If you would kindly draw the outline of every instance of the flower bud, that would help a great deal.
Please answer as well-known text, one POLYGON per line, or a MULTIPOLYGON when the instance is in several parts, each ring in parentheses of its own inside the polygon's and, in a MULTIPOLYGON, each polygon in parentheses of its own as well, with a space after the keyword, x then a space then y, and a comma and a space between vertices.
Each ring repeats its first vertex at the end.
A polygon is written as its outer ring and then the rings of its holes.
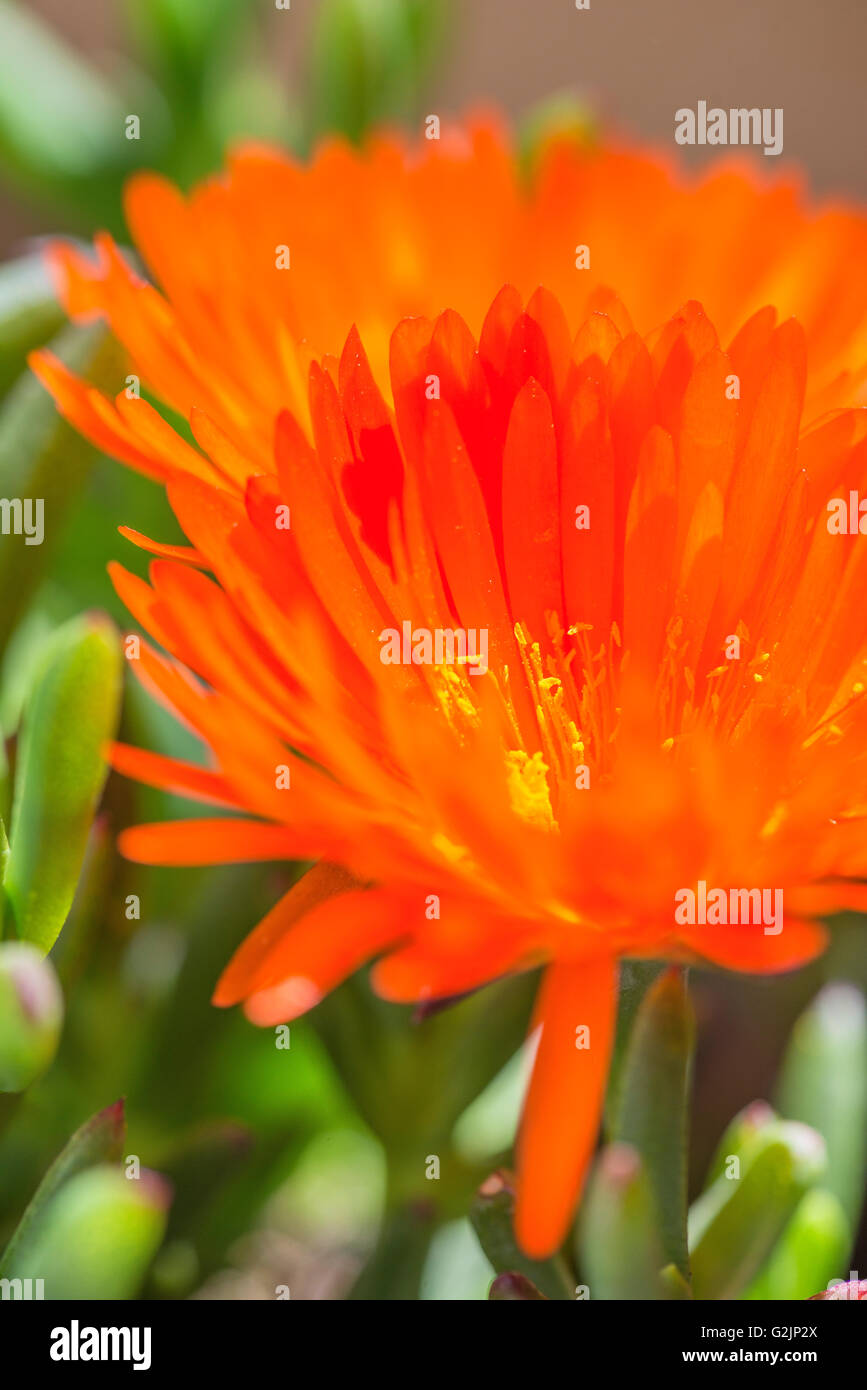
POLYGON ((21 1092, 48 1067, 55 1054, 63 1021, 63 997, 54 967, 34 946, 24 942, 7 942, 0 945, 0 1092, 21 1092))

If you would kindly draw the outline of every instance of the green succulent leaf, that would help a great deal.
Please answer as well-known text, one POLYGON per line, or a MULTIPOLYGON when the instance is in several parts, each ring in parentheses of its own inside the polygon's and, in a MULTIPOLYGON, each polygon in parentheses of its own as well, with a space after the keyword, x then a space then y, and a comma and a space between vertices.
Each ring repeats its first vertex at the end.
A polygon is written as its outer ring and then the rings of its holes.
POLYGON ((836 1196, 820 1186, 806 1193, 760 1274, 741 1295, 750 1300, 804 1300, 810 1298, 817 1288, 827 1287, 831 1280, 843 1278, 852 1241, 852 1232, 843 1207, 836 1196))
POLYGON ((612 1139, 635 1148, 640 1155, 658 1207, 665 1263, 674 1263, 684 1277, 688 1277, 686 1222, 687 1198, 687 1111, 695 1028, 684 972, 671 967, 656 979, 641 1000, 622 1060, 610 1128, 612 1139))
POLYGON ((574 1297, 574 1284, 564 1260, 558 1255, 544 1261, 535 1261, 524 1255, 517 1245, 514 1230, 515 1193, 510 1175, 498 1170, 481 1185, 470 1209, 470 1220, 481 1247, 497 1274, 510 1274, 526 1278, 544 1298, 562 1300, 574 1297))
POLYGON ((104 745, 113 737, 119 716, 122 660, 118 638, 112 623, 97 615, 74 620, 60 630, 26 708, 17 769, 5 890, 12 925, 18 937, 31 942, 46 954, 51 949, 69 913, 84 858, 90 827, 105 779, 104 745))
POLYGON ((778 1099, 779 1109, 784 1116, 810 1125, 823 1135, 828 1149, 828 1171, 822 1185, 837 1196, 853 1232, 857 1229, 863 1198, 865 1169, 867 1165, 867 1005, 860 990, 853 984, 841 982, 826 985, 796 1024, 782 1069, 778 1099))
POLYGON ((771 1252, 807 1190, 821 1179, 826 1165, 826 1148, 820 1135, 802 1124, 779 1122, 763 1129, 760 1137, 750 1144, 743 1159, 721 1176, 694 1203, 689 1214, 689 1243, 693 1294, 699 1301, 736 1298, 756 1275, 771 1252))
POLYGON ((736 1159, 741 1167, 762 1147, 769 1134, 774 1132, 779 1123, 779 1116, 764 1100, 757 1100, 748 1105, 734 1117, 724 1132, 708 1171, 705 1187, 709 1187, 728 1172, 732 1164, 732 1160, 736 1159))
POLYGON ((134 1297, 162 1240, 170 1201, 170 1186, 156 1174, 144 1169, 136 1180, 128 1179, 118 1167, 100 1164, 71 1176, 39 1211, 13 1253, 5 1277, 12 1279, 42 1279, 45 1298, 53 1300, 71 1299, 84 1300, 127 1299, 134 1297))
POLYGON ((44 1210, 66 1182, 93 1165, 121 1160, 125 1131, 124 1105, 121 1099, 94 1115, 76 1130, 44 1176, 19 1223, 0 1260, 0 1275, 5 1275, 30 1236, 31 1231, 38 1225, 44 1210))
MULTIPOLYGON (((65 515, 98 455, 59 415, 53 400, 29 371, 17 381, 0 408, 0 498, 10 502, 10 520, 16 523, 15 504, 30 503, 29 518, 22 509, 20 533, 0 536, 0 655, 41 580, 62 531, 65 515), (42 515, 41 539, 36 524, 42 515), (32 534, 26 535, 25 520, 32 534)), ((118 347, 100 325, 67 326, 49 345, 64 365, 96 384, 114 392, 119 388, 121 361, 118 347)))
POLYGON ((26 370, 25 361, 27 353, 44 343, 61 329, 64 319, 63 311, 58 302, 44 258, 36 253, 0 266, 0 400, 19 376, 26 370))
POLYGON ((660 1300, 667 1295, 659 1273, 664 1263, 662 1236, 653 1191, 640 1156, 636 1149, 624 1144, 613 1144, 604 1149, 597 1161, 582 1208, 579 1233, 580 1268, 588 1283, 591 1300, 618 1301, 660 1300))

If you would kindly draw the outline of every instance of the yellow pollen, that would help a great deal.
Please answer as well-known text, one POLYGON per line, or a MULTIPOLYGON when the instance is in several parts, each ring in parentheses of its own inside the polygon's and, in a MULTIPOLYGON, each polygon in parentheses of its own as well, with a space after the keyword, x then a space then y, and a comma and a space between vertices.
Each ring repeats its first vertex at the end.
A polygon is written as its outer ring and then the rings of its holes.
POLYGON ((436 667, 431 673, 430 680, 439 703, 450 724, 455 727, 457 716, 476 728, 480 721, 480 714, 469 684, 469 677, 461 665, 436 667))
POLYGON ((540 751, 531 756, 522 750, 511 750, 506 753, 507 784, 512 810, 525 821, 542 829, 549 830, 555 828, 555 824, 547 781, 548 768, 540 751))
POLYGON ((458 865, 467 861, 470 857, 467 849, 454 843, 441 832, 436 832, 432 838, 433 845, 450 864, 458 865))

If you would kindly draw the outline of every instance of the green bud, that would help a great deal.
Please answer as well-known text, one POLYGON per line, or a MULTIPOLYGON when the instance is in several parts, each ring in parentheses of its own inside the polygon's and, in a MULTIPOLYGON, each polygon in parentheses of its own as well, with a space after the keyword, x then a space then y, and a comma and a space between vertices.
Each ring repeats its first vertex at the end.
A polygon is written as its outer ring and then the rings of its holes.
POLYGON ((0 943, 0 1092, 21 1092, 41 1075, 53 1060, 61 1031, 64 1009, 63 997, 54 967, 35 947, 23 942, 0 943))
POLYGON ((597 1162, 583 1207, 580 1228, 581 1267, 586 1276, 592 1300, 621 1301, 659 1300, 664 1296, 659 1273, 664 1262, 662 1241, 655 1201, 641 1158, 635 1149, 623 1144, 614 1144, 604 1150, 597 1162))

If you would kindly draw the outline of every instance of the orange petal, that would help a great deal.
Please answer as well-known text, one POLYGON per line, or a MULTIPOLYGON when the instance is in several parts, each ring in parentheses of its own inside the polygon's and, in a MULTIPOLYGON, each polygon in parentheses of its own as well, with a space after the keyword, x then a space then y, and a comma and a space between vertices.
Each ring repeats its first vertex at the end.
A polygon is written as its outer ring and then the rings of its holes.
POLYGON ((356 886, 345 873, 340 881, 332 882, 332 891, 309 908, 298 901, 310 902, 323 891, 320 883, 297 897, 295 888, 277 904, 236 954, 219 983, 213 1000, 223 1007, 246 997, 248 1016, 256 1023, 283 1022, 305 1011, 370 958, 407 932, 407 904, 376 891, 346 891, 356 886))
POLYGON ((332 897, 349 892, 358 886, 357 881, 341 867, 321 860, 315 865, 295 884, 237 950, 221 977, 212 1000, 217 1006, 227 1006, 236 1003, 248 993, 257 973, 283 935, 301 918, 332 897))
POLYGON ((515 1218, 516 1235, 523 1250, 533 1258, 546 1258, 562 1243, 577 1201, 597 1135, 611 1051, 616 1007, 616 965, 608 957, 573 965, 553 964, 545 974, 537 1003, 534 1026, 542 1025, 542 1033, 522 1118, 518 1146, 518 1185, 515 1218), (576 1047, 578 1027, 588 1028, 589 1047, 576 1047))
POLYGON ((737 925, 704 926, 683 935, 684 942, 701 957, 716 964, 738 972, 767 974, 780 973, 798 968, 820 955, 827 944, 827 932, 819 924, 803 920, 786 918, 778 935, 765 935, 763 926, 737 925))
POLYGON ((235 797, 229 784, 217 772, 125 744, 115 743, 109 749, 108 757, 112 767, 118 772, 145 784, 196 800, 239 808, 241 804, 235 797))
POLYGON ((179 821, 139 825, 125 830, 118 838, 118 848, 125 857, 139 863, 184 866, 278 860, 289 860, 296 857, 296 837, 284 827, 248 820, 226 818, 179 821))

